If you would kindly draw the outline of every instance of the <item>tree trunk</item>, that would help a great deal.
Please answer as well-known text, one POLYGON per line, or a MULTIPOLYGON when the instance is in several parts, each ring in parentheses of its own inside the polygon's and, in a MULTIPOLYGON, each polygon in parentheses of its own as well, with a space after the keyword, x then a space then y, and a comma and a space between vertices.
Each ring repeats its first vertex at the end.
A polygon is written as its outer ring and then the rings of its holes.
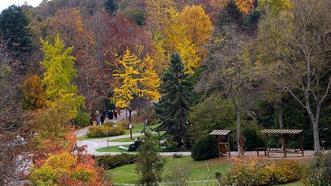
POLYGON ((243 153, 240 141, 242 140, 240 140, 241 138, 241 120, 240 116, 241 112, 239 108, 236 108, 237 115, 236 118, 236 125, 237 141, 238 155, 241 156, 243 156, 243 153))
POLYGON ((316 120, 313 124, 313 131, 314 147, 314 151, 316 155, 321 153, 320 143, 319 136, 318 125, 319 125, 317 121, 316 120))
POLYGON ((279 126, 282 130, 284 128, 283 119, 283 111, 281 103, 279 106, 279 119, 278 117, 279 122, 279 126))
POLYGON ((307 91, 304 92, 306 104, 306 109, 309 116, 310 120, 312 124, 313 131, 314 147, 314 151, 315 155, 317 155, 321 153, 320 143, 319 136, 319 119, 320 115, 321 101, 319 105, 318 103, 316 107, 316 112, 315 116, 311 109, 311 105, 309 97, 309 92, 307 91))

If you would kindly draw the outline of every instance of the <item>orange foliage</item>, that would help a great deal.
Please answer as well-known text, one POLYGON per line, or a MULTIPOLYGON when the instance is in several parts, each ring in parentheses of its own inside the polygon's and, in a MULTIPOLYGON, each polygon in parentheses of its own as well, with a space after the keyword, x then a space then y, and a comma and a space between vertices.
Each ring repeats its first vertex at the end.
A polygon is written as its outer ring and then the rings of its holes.
POLYGON ((44 89, 43 89, 41 81, 38 75, 29 75, 23 83, 22 87, 23 99, 23 106, 25 109, 29 109, 33 110, 47 106, 46 105, 46 99, 44 89))
POLYGON ((246 15, 251 12, 254 6, 254 0, 235 0, 235 2, 241 12, 246 15))
POLYGON ((57 154, 53 154, 46 159, 42 165, 34 167, 31 173, 31 180, 33 184, 40 185, 46 184, 59 185, 89 185, 94 186, 103 185, 102 182, 103 173, 102 169, 98 168, 95 162, 91 156, 87 155, 79 154, 76 156, 68 152, 62 152, 57 154))

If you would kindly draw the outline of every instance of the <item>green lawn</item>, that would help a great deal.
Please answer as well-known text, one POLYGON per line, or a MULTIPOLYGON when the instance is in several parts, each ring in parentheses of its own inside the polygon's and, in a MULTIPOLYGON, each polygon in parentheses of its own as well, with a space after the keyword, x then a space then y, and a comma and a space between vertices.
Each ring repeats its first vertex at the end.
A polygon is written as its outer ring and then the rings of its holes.
MULTIPOLYGON (((108 147, 103 147, 95 150, 98 152, 128 152, 123 150, 122 150, 117 147, 119 146, 112 146, 108 147)), ((124 147, 128 147, 128 145, 123 145, 124 147)))
MULTIPOLYGON (((215 172, 219 171, 220 172, 228 172, 230 165, 230 163, 225 163, 224 160, 220 161, 216 159, 207 161, 195 161, 190 157, 186 157, 174 159, 169 157, 170 158, 166 158, 166 163, 164 169, 163 176, 166 181, 166 178, 177 173, 183 173, 188 176, 189 181, 200 180, 209 180, 215 178, 215 172)), ((107 171, 108 176, 110 175, 112 182, 118 184, 123 184, 125 183, 134 184, 138 183, 139 177, 136 171, 136 167, 133 163, 132 165, 127 165, 110 170, 107 171)))

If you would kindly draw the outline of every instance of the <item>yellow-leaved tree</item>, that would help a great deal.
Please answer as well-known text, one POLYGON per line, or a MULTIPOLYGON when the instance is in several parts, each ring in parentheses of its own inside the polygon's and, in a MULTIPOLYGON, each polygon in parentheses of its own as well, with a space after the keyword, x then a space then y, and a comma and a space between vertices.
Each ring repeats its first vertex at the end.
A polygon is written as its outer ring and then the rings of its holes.
POLYGON ((71 55, 73 47, 65 48, 64 43, 58 35, 55 39, 54 44, 52 44, 47 41, 42 40, 43 51, 44 53, 44 58, 41 64, 45 72, 44 71, 42 82, 45 88, 45 93, 48 100, 48 106, 51 107, 61 109, 65 109, 68 116, 68 118, 72 119, 76 117, 78 111, 84 104, 84 97, 77 94, 77 86, 73 82, 74 77, 77 75, 77 70, 75 69, 74 62, 75 58, 71 55))
POLYGON ((186 6, 183 11, 179 12, 173 9, 169 12, 171 16, 167 25, 163 31, 163 35, 165 36, 165 43, 166 48, 169 53, 173 53, 177 52, 180 56, 183 61, 185 68, 186 73, 190 74, 194 72, 201 64, 201 60, 204 56, 206 52, 205 51, 204 46, 209 39, 213 31, 213 26, 210 17, 205 13, 204 9, 200 6, 193 5, 191 6, 186 6), (194 19, 191 18, 194 17, 194 19))
POLYGON ((139 88, 138 83, 140 79, 140 73, 138 67, 138 66, 141 62, 136 55, 132 53, 128 48, 122 58, 122 59, 118 60, 118 62, 120 66, 115 72, 113 75, 118 86, 114 88, 114 93, 112 98, 114 103, 117 108, 128 108, 135 95, 140 95, 140 91, 141 92, 139 88))
POLYGON ((116 70, 114 75, 117 85, 114 89, 114 93, 112 99, 116 107, 121 108, 128 108, 135 97, 144 97, 149 100, 158 100, 160 96, 159 89, 160 81, 158 75, 154 69, 154 60, 147 54, 143 60, 141 60, 134 54, 133 54, 128 48, 123 56, 118 62, 120 66, 118 70, 116 70))
POLYGON ((147 22, 150 28, 153 32, 160 32, 168 23, 169 19, 171 16, 170 10, 171 12, 174 8, 175 10, 175 4, 174 0, 146 0, 147 9, 147 13, 148 17, 147 22))
POLYGON ((140 82, 142 86, 141 92, 143 96, 150 100, 158 100, 160 97, 159 88, 160 84, 160 80, 158 75, 154 69, 153 67, 154 65, 154 60, 148 55, 146 55, 142 63, 142 67, 141 72, 142 70, 140 82))
POLYGON ((208 41, 210 38, 213 31, 213 27, 211 19, 206 13, 204 9, 201 5, 194 5, 190 6, 186 6, 180 13, 179 17, 181 24, 182 24, 187 27, 186 33, 185 33, 197 48, 197 49, 200 54, 205 51, 203 50, 204 46, 208 41))

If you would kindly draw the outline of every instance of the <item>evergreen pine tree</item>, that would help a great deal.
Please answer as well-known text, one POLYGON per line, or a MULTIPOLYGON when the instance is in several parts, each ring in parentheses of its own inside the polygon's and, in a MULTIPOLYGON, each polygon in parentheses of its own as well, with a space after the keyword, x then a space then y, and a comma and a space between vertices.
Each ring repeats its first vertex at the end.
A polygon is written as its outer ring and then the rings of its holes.
POLYGON ((0 15, 0 34, 7 43, 8 46, 14 54, 18 57, 23 53, 28 53, 32 51, 32 45, 31 32, 29 27, 29 21, 28 19, 21 8, 17 6, 13 5, 7 9, 3 10, 1 14, 0 15))
POLYGON ((115 15, 118 8, 118 4, 116 0, 106 0, 104 4, 105 10, 111 15, 115 15))
POLYGON ((165 72, 162 78, 161 88, 161 92, 162 96, 160 100, 156 105, 156 114, 159 121, 160 125, 157 130, 162 130, 166 131, 165 134, 169 140, 175 142, 177 149, 183 147, 183 145, 188 145, 187 137, 188 121, 187 119, 189 108, 193 101, 192 84, 188 76, 185 72, 184 66, 178 54, 173 54, 171 57, 171 64, 165 72))

